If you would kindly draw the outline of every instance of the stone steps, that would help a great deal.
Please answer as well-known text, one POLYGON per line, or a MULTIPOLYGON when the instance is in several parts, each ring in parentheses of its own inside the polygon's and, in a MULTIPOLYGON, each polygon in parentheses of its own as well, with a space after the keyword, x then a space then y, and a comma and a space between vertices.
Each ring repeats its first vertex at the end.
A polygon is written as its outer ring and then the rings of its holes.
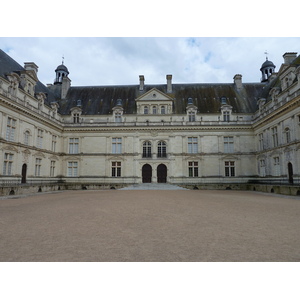
POLYGON ((179 186, 165 183, 144 183, 140 184, 136 184, 126 187, 119 189, 120 190, 188 190, 188 189, 180 187, 179 186))

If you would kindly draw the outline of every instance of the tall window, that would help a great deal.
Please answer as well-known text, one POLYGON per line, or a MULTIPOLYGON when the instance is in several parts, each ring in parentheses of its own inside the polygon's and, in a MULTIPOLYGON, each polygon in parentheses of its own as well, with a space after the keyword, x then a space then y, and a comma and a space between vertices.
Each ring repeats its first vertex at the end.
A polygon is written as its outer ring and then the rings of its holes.
POLYGON ((73 123, 79 123, 80 121, 80 114, 78 113, 74 113, 73 116, 73 123))
POLYGON ((152 112, 153 114, 157 114, 157 106, 153 106, 152 108, 152 112))
POLYGON ((13 154, 9 153, 5 153, 4 156, 3 173, 3 175, 12 175, 13 158, 13 154))
POLYGON ((163 158, 167 157, 166 150, 166 143, 162 141, 161 140, 158 144, 158 148, 157 157, 163 158))
POLYGON ((266 167, 265 160, 263 159, 261 160, 260 161, 260 175, 261 177, 265 177, 266 175, 266 169, 265 171, 266 167))
POLYGON ((121 162, 112 162, 112 177, 121 177, 121 162))
POLYGON ((234 151, 234 144, 233 137, 224 137, 224 152, 227 153, 233 153, 234 151))
POLYGON ((119 123, 120 122, 122 121, 121 113, 120 112, 116 112, 115 115, 115 122, 119 123))
POLYGON ((289 128, 285 128, 285 132, 284 130, 285 136, 285 141, 286 143, 290 143, 291 139, 290 133, 290 129, 289 128))
POLYGON ((42 159, 40 158, 36 158, 35 167, 35 176, 41 176, 41 167, 42 159))
POLYGON ((228 177, 234 177, 235 175, 235 162, 233 161, 225 161, 225 176, 228 177))
POLYGON ((24 143, 25 145, 29 145, 29 144, 30 140, 29 142, 30 138, 30 133, 27 129, 24 133, 24 143))
POLYGON ((71 177, 77 177, 78 175, 78 162, 74 161, 70 161, 69 163, 68 161, 68 176, 71 177))
POLYGON ((152 154, 151 153, 151 142, 147 141, 143 143, 143 155, 141 155, 145 158, 150 158, 152 154))
POLYGON ((39 129, 38 128, 37 141, 37 146, 38 148, 42 148, 43 144, 43 130, 39 129))
POLYGON ((8 141, 14 141, 15 137, 16 122, 17 121, 13 119, 9 117, 8 116, 7 122, 6 139, 8 141))
POLYGON ((112 153, 114 154, 118 154, 122 153, 122 138, 112 138, 112 153))
POLYGON ((230 120, 230 112, 228 111, 223 111, 223 121, 225 122, 229 122, 230 120))
POLYGON ((278 145, 278 136, 277 127, 273 127, 275 128, 272 128, 272 133, 273 143, 273 147, 277 147, 278 145))
POLYGON ((188 137, 188 153, 192 154, 193 153, 198 153, 198 138, 196 137, 188 137))
POLYGON ((54 177, 55 175, 55 161, 51 161, 50 164, 50 177, 54 177))
POLYGON ((195 122, 195 115, 196 115, 195 111, 189 111, 188 114, 189 122, 195 122))
POLYGON ((148 106, 144 106, 144 114, 148 114, 149 113, 149 109, 148 106))
POLYGON ((69 153, 72 154, 78 154, 79 152, 79 138, 70 138, 69 141, 69 153))
POLYGON ((188 162, 188 167, 189 177, 198 177, 198 162, 190 161, 192 162, 188 162))
POLYGON ((166 114, 166 111, 165 106, 161 106, 161 114, 166 114))
POLYGON ((274 164, 274 176, 279 176, 280 174, 280 162, 279 157, 275 157, 273 158, 274 164))
POLYGON ((51 149, 54 153, 56 150, 57 136, 53 135, 52 138, 52 142, 51 149))
POLYGON ((264 140, 263 133, 262 133, 260 134, 259 135, 259 147, 260 151, 264 150, 264 140))

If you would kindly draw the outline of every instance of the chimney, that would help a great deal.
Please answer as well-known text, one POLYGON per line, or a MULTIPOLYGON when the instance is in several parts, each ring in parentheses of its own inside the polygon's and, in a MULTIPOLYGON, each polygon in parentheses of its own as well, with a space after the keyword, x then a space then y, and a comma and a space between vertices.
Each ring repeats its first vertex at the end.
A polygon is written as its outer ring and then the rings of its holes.
POLYGON ((240 74, 236 74, 233 79, 234 79, 234 83, 237 89, 239 89, 243 88, 242 81, 242 75, 240 74))
POLYGON ((167 83, 167 93, 172 93, 172 75, 166 75, 167 83))
POLYGON ((290 64, 292 63, 295 58, 296 60, 297 54, 297 52, 286 52, 283 56, 284 60, 284 64, 290 64))
POLYGON ((27 71, 34 71, 34 72, 37 77, 38 67, 34 62, 25 62, 24 65, 24 69, 27 71))
POLYGON ((145 90, 144 89, 144 82, 145 80, 144 75, 139 75, 140 84, 139 89, 141 91, 145 90))

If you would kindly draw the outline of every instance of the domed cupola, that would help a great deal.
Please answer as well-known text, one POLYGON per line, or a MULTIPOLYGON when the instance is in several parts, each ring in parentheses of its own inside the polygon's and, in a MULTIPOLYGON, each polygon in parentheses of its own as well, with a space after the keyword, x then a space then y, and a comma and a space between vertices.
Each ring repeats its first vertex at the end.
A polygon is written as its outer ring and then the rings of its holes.
POLYGON ((64 64, 64 61, 62 61, 62 64, 57 67, 55 71, 56 73, 56 77, 54 83, 55 84, 61 84, 64 77, 68 77, 69 72, 67 68, 64 64))
POLYGON ((274 73, 276 67, 273 63, 273 62, 268 60, 268 57, 266 57, 266 60, 262 65, 260 69, 260 70, 262 73, 261 83, 267 81, 270 76, 274 73))

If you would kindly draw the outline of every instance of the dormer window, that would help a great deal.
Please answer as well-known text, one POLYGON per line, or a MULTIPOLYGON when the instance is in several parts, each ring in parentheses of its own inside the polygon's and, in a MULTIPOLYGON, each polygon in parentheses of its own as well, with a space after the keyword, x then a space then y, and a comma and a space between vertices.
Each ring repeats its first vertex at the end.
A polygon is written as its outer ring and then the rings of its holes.
POLYGON ((223 111, 223 121, 225 122, 229 122, 230 120, 230 112, 228 111, 223 111))
POLYGON ((79 123, 80 119, 80 114, 78 113, 74 113, 73 116, 73 123, 76 123, 74 124, 79 123))
POLYGON ((122 122, 122 116, 121 112, 116 112, 115 115, 115 122, 120 123, 118 122, 122 122))
POLYGON ((195 111, 190 111, 189 110, 188 115, 189 122, 195 122, 195 118, 196 114, 195 111))

